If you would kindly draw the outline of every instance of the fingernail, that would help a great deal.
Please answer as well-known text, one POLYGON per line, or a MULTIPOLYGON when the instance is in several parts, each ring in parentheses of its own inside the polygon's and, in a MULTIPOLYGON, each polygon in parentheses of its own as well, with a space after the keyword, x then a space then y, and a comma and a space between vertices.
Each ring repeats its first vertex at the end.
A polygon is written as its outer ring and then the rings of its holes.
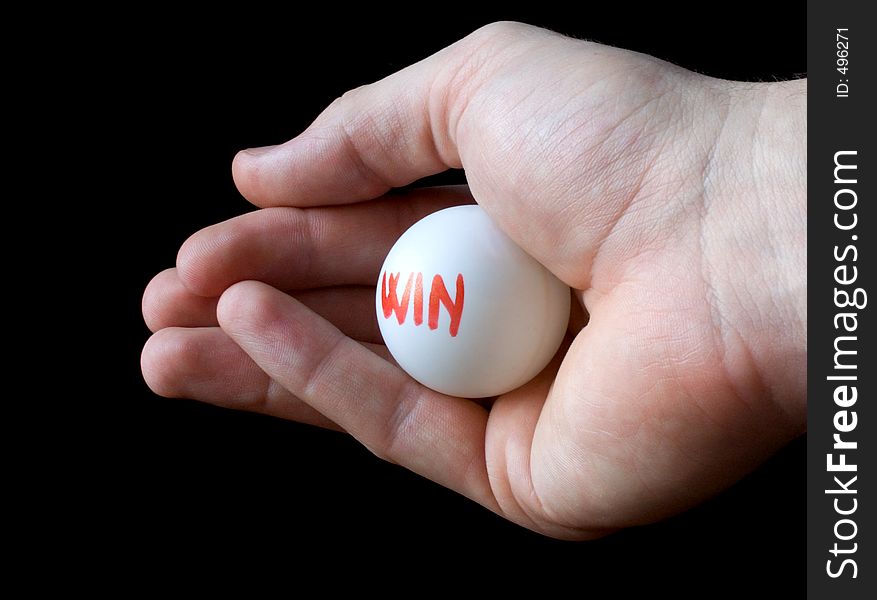
POLYGON ((241 152, 249 155, 255 157, 257 157, 266 154, 278 146, 275 145, 271 145, 262 147, 248 148, 241 151, 241 152))

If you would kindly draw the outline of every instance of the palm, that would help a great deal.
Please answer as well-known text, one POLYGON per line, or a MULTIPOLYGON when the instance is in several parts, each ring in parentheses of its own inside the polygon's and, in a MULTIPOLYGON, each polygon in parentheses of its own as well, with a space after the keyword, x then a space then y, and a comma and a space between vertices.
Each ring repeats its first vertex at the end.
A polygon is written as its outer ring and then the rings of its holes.
POLYGON ((740 155, 754 146, 726 141, 721 132, 733 115, 717 110, 727 90, 648 58, 568 40, 532 29, 494 28, 390 78, 338 100, 301 137, 271 151, 239 155, 234 168, 238 188, 263 209, 201 231, 183 245, 176 269, 161 273, 148 288, 143 311, 155 334, 144 351, 144 372, 151 387, 163 395, 190 397, 346 430, 378 454, 460 492, 519 523, 558 537, 585 537, 670 514, 727 485, 802 428, 801 391, 793 382, 802 365, 795 337, 776 348, 775 330, 796 327, 795 313, 777 309, 776 293, 757 286, 768 277, 782 278, 781 293, 795 294, 797 280, 782 269, 784 257, 797 267, 796 203, 769 205, 766 220, 747 219, 771 197, 771 184, 786 190, 801 183, 761 158, 739 174, 740 155), (532 382, 487 404, 443 396, 419 385, 394 366, 378 334, 372 294, 381 262, 395 239, 414 221, 440 208, 472 199, 466 189, 431 189, 380 199, 385 190, 451 166, 465 166, 473 195, 515 241, 575 289, 591 320, 573 317, 567 342, 553 363, 532 382), (777 367, 794 369, 792 383, 765 375, 777 367), (729 171, 740 184, 719 186, 729 171), (767 228, 770 253, 758 246, 767 228), (477 81, 458 81, 467 72, 477 81), (428 113, 433 124, 417 121, 428 113))

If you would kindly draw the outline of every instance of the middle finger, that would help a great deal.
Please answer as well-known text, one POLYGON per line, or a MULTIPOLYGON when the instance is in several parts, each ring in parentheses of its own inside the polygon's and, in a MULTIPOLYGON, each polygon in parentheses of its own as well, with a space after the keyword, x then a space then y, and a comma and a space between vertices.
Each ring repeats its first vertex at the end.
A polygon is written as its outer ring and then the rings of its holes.
POLYGON ((194 234, 183 244, 177 259, 180 280, 193 294, 214 298, 236 282, 257 279, 276 288, 289 290, 342 285, 374 285, 381 265, 391 246, 408 227, 421 218, 440 209, 473 201, 466 187, 459 186, 444 188, 426 188, 361 204, 304 209, 281 207, 258 210, 206 228, 194 234))
MULTIPOLYGON (((177 269, 167 269, 156 276, 148 285, 143 297, 143 316, 152 333, 170 327, 218 327, 216 312, 217 298, 207 298, 193 294, 180 281, 177 269)), ((331 323, 349 337, 362 342, 382 343, 375 311, 375 291, 373 286, 336 286, 334 287, 302 290, 289 293, 306 306, 331 323)))

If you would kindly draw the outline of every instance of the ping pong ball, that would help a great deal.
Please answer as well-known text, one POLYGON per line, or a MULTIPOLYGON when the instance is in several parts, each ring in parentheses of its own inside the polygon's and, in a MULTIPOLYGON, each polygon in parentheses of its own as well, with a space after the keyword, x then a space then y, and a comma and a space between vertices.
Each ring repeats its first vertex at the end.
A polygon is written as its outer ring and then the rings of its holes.
POLYGON ((518 246, 476 205, 448 208, 429 215, 413 225, 399 238, 386 257, 377 282, 376 309, 380 330, 387 347, 395 360, 411 377, 429 388, 449 395, 473 398, 494 396, 514 389, 529 381, 546 366, 558 349, 568 325, 570 306, 570 289, 518 246))

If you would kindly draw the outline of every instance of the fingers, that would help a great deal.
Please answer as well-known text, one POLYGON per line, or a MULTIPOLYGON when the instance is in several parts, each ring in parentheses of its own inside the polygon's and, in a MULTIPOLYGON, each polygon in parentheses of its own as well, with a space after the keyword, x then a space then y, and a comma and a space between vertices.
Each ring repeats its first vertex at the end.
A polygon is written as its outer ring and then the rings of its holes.
MULTIPOLYGON (((374 83, 348 92, 331 104, 305 132, 284 144, 241 151, 235 158, 232 169, 235 182, 241 193, 256 206, 309 206, 345 203, 375 198, 389 190, 450 168, 461 168, 459 129, 471 95, 491 73, 499 55, 509 46, 519 45, 508 56, 511 60, 528 49, 520 44, 535 40, 536 44, 559 36, 538 28, 512 23, 495 23, 482 28, 456 43, 417 63, 374 83)), ((488 150, 474 147, 470 148, 480 152, 488 150)), ((509 130, 518 125, 510 121, 509 130)))
MULTIPOLYGON (((637 198, 663 198, 669 184, 678 185, 678 178, 665 182, 655 175, 666 132, 677 133, 674 124, 683 110, 677 83, 666 74, 678 72, 650 57, 571 39, 526 25, 501 23, 489 25, 424 60, 375 83, 349 92, 330 105, 303 134, 281 145, 242 152, 234 159, 233 175, 240 192, 257 206, 310 206, 349 203, 378 197, 389 189, 450 168, 463 166, 478 202, 516 242, 574 288, 587 288, 595 253, 637 198)), ((644 242, 655 228, 655 211, 640 212, 644 242)), ((628 252, 642 240, 621 238, 622 251, 628 252)), ((664 150, 674 165, 681 154, 664 150)), ((653 201, 660 219, 663 202, 653 201)))
POLYGON ((298 397, 335 422, 380 456, 404 466, 496 510, 497 506, 489 486, 484 455, 484 438, 488 412, 475 403, 438 394, 419 385, 397 368, 344 336, 340 331, 295 300, 264 284, 250 281, 237 284, 222 294, 217 311, 221 327, 269 375, 298 397))
POLYGON ((147 326, 153 333, 167 327, 208 327, 217 325, 215 313, 218 298, 195 295, 182 283, 176 268, 169 268, 156 275, 147 286, 142 299, 142 312, 147 326))
POLYGON ((281 416, 287 419, 334 429, 338 426, 269 378, 221 329, 213 327, 196 329, 166 328, 151 336, 144 348, 141 359, 141 368, 147 384, 155 393, 166 397, 194 399, 229 408, 247 410, 281 416))
POLYGON ((177 262, 179 278, 186 287, 196 294, 207 297, 218 296, 230 285, 243 280, 258 280, 284 290, 343 285, 375 285, 380 266, 391 246, 408 227, 426 215, 446 207, 471 202, 466 187, 458 187, 415 190, 400 197, 392 196, 371 203, 347 207, 326 207, 304 210, 285 207, 255 211, 201 230, 187 240, 179 251, 177 262))
MULTIPOLYGON (((167 269, 159 274, 149 283, 143 298, 143 314, 148 327, 153 333, 168 327, 217 327, 216 310, 217 298, 205 298, 192 293, 181 283, 176 269, 167 269)), ((382 343, 374 306, 374 286, 339 286, 335 287, 303 290, 291 294, 306 306, 331 323, 346 335, 358 341, 373 343, 382 343)))

